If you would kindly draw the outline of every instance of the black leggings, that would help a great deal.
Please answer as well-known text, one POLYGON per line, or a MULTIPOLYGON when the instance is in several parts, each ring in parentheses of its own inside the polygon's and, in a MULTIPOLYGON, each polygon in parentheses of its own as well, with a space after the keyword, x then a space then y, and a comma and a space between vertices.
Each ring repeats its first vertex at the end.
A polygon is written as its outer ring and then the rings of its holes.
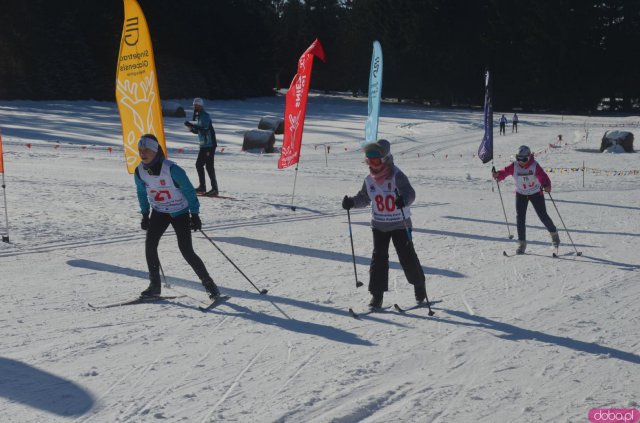
POLYGON ((214 164, 215 148, 201 148, 198 155, 196 162, 196 167, 199 179, 199 183, 200 187, 206 187, 205 176, 205 167, 211 181, 211 185, 214 190, 218 191, 218 187, 215 173, 214 164))
POLYGON ((151 214, 145 242, 145 250, 149 273, 150 281, 156 283, 160 283, 160 263, 157 249, 160 239, 170 224, 172 225, 176 234, 179 248, 183 256, 201 280, 206 279, 209 275, 204 264, 197 254, 193 251, 189 214, 187 213, 174 217, 167 213, 158 212, 154 210, 151 214))
POLYGON ((373 239, 374 247, 370 269, 369 292, 379 292, 388 291, 389 254, 388 253, 390 242, 392 239, 401 265, 403 269, 408 282, 413 285, 425 282, 425 276, 414 248, 413 243, 408 239, 407 231, 403 229, 384 232, 373 229, 373 239))
POLYGON ((528 203, 530 200, 538 216, 549 232, 555 232, 557 231, 556 227, 546 211, 545 199, 542 192, 531 195, 523 195, 516 192, 516 202, 517 222, 518 240, 526 240, 526 215, 528 203))

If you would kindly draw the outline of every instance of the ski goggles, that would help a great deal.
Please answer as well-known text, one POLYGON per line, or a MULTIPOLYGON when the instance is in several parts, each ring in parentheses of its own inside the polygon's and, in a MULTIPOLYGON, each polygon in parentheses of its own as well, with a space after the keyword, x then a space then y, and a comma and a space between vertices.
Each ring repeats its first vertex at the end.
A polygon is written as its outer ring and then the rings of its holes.
POLYGON ((516 156, 516 160, 519 162, 527 162, 529 160, 529 156, 516 156))
POLYGON ((371 166, 380 166, 383 162, 382 158, 378 157, 374 158, 367 158, 365 159, 367 164, 371 166))

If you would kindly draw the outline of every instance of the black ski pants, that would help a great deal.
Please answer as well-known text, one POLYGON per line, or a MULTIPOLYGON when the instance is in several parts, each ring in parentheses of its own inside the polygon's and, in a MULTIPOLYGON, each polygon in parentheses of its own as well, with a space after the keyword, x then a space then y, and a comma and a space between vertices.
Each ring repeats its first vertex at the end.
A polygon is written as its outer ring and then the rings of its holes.
POLYGON ((369 290, 371 293, 388 291, 389 255, 389 245, 392 240, 405 275, 409 283, 413 285, 419 285, 425 282, 425 276, 412 242, 409 238, 407 231, 402 229, 385 232, 373 228, 373 242, 374 246, 370 268, 369 290))
POLYGON ((199 187, 206 188, 205 175, 205 167, 211 181, 211 185, 213 190, 218 191, 218 187, 215 173, 214 164, 215 148, 211 147, 206 148, 200 148, 198 156, 196 162, 196 167, 199 179, 199 187))
POLYGON ((544 195, 540 192, 532 195, 523 195, 516 192, 516 202, 517 222, 518 240, 526 240, 526 215, 528 203, 531 202, 538 216, 549 232, 555 232, 557 231, 556 227, 547 212, 544 195))
POLYGON ((146 258, 149 271, 150 282, 160 284, 160 263, 157 250, 160 239, 170 224, 172 225, 176 234, 179 248, 183 256, 201 280, 208 278, 209 275, 202 260, 194 251, 192 245, 192 239, 189 214, 187 213, 174 217, 167 213, 158 212, 154 210, 151 214, 146 236, 145 247, 146 258))

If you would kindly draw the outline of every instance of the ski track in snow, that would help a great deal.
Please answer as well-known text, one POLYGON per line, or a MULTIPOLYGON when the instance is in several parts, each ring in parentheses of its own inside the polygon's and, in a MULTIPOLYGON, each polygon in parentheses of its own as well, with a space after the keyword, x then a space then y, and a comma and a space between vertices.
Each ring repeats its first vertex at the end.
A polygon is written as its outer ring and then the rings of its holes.
POLYGON ((218 407, 224 402, 235 387, 236 387, 243 376, 253 365, 260 356, 269 345, 265 345, 253 358, 247 365, 238 375, 221 397, 201 421, 204 423, 211 421, 212 415, 216 412, 218 407))

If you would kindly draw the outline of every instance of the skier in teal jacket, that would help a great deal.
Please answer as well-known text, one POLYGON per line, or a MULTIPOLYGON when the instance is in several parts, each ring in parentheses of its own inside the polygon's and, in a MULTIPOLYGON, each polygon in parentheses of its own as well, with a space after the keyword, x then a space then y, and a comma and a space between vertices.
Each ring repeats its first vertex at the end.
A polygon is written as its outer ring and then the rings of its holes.
POLYGON ((203 262, 193 249, 190 229, 196 231, 201 230, 202 225, 199 216, 199 203, 192 185, 183 169, 173 162, 165 159, 156 137, 151 134, 145 134, 139 139, 138 146, 141 163, 137 166, 134 176, 142 218, 141 229, 147 231, 145 243, 145 251, 149 274, 150 286, 141 293, 141 297, 152 297, 159 296, 161 292, 160 265, 157 248, 160 240, 169 225, 173 226, 176 235, 180 252, 195 272, 212 299, 220 295, 218 288, 209 274, 203 262))
POLYGON ((185 121, 185 125, 189 128, 191 132, 198 135, 200 149, 196 163, 196 168, 199 179, 199 185, 196 189, 196 193, 200 195, 217 196, 219 191, 214 166, 214 159, 217 142, 215 133, 210 116, 204 109, 204 101, 200 98, 195 98, 193 102, 194 111, 193 118, 195 122, 185 121), (205 167, 210 179, 212 188, 207 193, 205 178, 205 167))

